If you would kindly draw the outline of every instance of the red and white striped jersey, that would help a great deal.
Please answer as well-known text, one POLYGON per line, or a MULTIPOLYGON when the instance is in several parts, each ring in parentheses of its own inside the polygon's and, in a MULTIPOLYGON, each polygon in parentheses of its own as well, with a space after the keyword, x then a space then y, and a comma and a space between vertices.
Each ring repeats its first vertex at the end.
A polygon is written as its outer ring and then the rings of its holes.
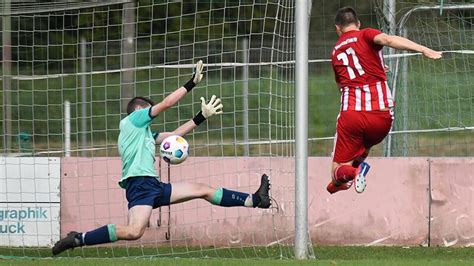
POLYGON ((389 108, 394 106, 393 97, 386 81, 387 79, 384 68, 384 64, 382 50, 383 47, 373 42, 374 37, 381 33, 379 30, 368 28, 362 30, 357 30, 346 32, 341 35, 332 52, 332 64, 336 81, 341 91, 341 111, 353 110, 358 111, 374 111, 389 108))
POLYGON ((394 106, 393 98, 390 90, 386 81, 380 82, 380 81, 373 84, 368 85, 364 85, 361 87, 352 87, 346 86, 341 89, 341 111, 369 111, 386 109, 394 106))

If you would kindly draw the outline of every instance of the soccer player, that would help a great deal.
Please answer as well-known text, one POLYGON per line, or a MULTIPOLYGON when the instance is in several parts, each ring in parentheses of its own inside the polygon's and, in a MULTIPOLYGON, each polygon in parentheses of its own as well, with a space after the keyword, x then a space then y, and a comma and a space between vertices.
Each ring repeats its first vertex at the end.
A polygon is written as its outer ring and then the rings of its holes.
POLYGON ((384 34, 378 30, 370 28, 360 29, 361 24, 354 9, 350 7, 345 7, 337 10, 335 17, 335 27, 339 38, 332 52, 332 64, 337 84, 341 91, 341 108, 338 116, 333 155, 332 174, 332 180, 326 188, 330 194, 350 188, 355 181, 355 190, 361 194, 366 188, 366 176, 370 166, 364 161, 367 157, 372 146, 381 142, 389 132, 393 121, 393 115, 392 110, 394 103, 387 81, 382 53, 383 46, 387 46, 392 48, 420 52, 426 57, 432 59, 441 59, 442 53, 430 49, 402 37, 384 34))
POLYGON ((166 97, 160 103, 155 104, 149 99, 142 97, 135 97, 128 104, 126 117, 120 121, 120 132, 118 140, 118 144, 122 162, 122 176, 119 185, 126 190, 126 197, 128 201, 128 225, 111 224, 105 225, 94 230, 82 233, 76 232, 71 232, 64 238, 58 241, 52 249, 52 254, 56 255, 66 250, 87 245, 94 245, 113 242, 120 240, 135 240, 141 238, 148 224, 153 209, 163 206, 179 203, 199 198, 204 199, 212 204, 225 207, 242 206, 254 208, 269 208, 272 204, 269 196, 270 182, 267 175, 262 175, 259 189, 253 195, 223 188, 216 189, 204 184, 194 183, 176 183, 170 184, 161 182, 154 167, 155 157, 155 145, 160 143, 167 137, 174 134, 182 136, 188 133, 211 116, 222 113, 223 106, 215 95, 206 105, 205 99, 201 98, 201 111, 192 119, 180 126, 172 132, 164 132, 157 134, 153 134, 150 128, 153 119, 161 113, 174 105, 196 86, 202 79, 203 64, 201 60, 196 65, 196 71, 192 78, 184 85, 166 97))

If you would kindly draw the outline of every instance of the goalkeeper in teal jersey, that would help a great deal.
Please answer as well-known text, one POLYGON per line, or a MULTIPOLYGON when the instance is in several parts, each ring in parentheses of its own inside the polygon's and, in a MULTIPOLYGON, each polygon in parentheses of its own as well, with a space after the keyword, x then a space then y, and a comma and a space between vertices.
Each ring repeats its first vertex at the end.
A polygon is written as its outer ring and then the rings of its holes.
POLYGON ((191 131, 211 116, 222 113, 223 106, 220 100, 213 95, 208 103, 201 97, 201 111, 192 119, 180 126, 172 132, 165 132, 154 135, 149 127, 154 118, 167 109, 173 106, 198 84, 202 79, 203 62, 199 61, 196 65, 196 70, 192 78, 184 85, 166 97, 160 103, 155 104, 149 99, 142 97, 135 97, 128 104, 126 117, 120 121, 120 132, 118 144, 122 162, 122 176, 118 184, 126 190, 129 212, 127 225, 109 224, 88 232, 71 232, 56 243, 52 249, 52 254, 56 255, 66 250, 87 245, 94 245, 113 242, 120 240, 135 240, 141 238, 148 224, 153 209, 163 206, 179 203, 199 198, 204 199, 212 204, 227 207, 239 206, 265 208, 269 208, 272 204, 269 196, 270 184, 269 177, 263 173, 260 186, 254 194, 249 194, 222 188, 216 189, 200 183, 178 183, 170 184, 161 182, 154 167, 155 157, 155 145, 160 143, 167 137, 171 135, 178 135, 183 136, 191 131))

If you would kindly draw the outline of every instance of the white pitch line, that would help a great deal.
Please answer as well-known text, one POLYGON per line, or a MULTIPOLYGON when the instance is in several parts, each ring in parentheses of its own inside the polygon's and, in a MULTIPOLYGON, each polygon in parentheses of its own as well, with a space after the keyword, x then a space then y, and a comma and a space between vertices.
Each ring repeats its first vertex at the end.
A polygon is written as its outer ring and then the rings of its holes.
POLYGON ((390 234, 389 236, 383 237, 385 238, 378 239, 367 244, 364 246, 372 246, 382 242, 392 237, 391 236, 390 234))

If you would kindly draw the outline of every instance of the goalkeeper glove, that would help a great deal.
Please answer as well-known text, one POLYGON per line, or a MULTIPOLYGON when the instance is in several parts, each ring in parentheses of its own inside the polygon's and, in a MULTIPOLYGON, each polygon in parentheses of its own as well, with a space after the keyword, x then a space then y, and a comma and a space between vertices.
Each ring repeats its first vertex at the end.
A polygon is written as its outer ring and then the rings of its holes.
POLYGON ((202 75, 204 65, 202 60, 200 60, 196 63, 195 67, 195 71, 191 79, 183 86, 188 92, 192 90, 202 79, 203 77, 203 73, 202 75))
POLYGON ((201 124, 204 121, 208 118, 214 115, 223 113, 222 108, 223 110, 223 105, 221 102, 220 98, 217 98, 214 94, 206 105, 205 97, 201 97, 201 110, 193 119, 194 123, 197 125, 201 124))

